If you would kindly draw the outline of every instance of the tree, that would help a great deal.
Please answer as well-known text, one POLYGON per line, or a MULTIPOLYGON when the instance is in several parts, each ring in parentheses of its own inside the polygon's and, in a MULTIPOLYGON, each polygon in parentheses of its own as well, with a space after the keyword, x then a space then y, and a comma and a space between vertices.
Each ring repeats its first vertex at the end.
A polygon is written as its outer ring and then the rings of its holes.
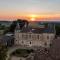
POLYGON ((44 23, 45 27, 47 28, 48 27, 48 23, 44 23))
POLYGON ((25 24, 25 22, 23 20, 19 19, 17 21, 19 24, 21 30, 25 24))
POLYGON ((8 28, 10 29, 5 30, 4 33, 9 32, 14 32, 17 25, 18 23, 20 27, 21 30, 23 28, 25 24, 28 25, 28 21, 27 20, 17 19, 17 21, 13 21, 10 27, 8 28))
POLYGON ((29 21, 25 20, 18 19, 17 22, 19 23, 20 29, 22 29, 26 23, 26 26, 28 26, 28 22, 29 21))
POLYGON ((60 25, 57 25, 55 26, 56 30, 56 35, 60 35, 60 25))
POLYGON ((4 25, 0 25, 0 30, 4 30, 6 27, 4 25))
POLYGON ((7 47, 0 43, 0 60, 6 60, 7 55, 6 51, 7 53, 7 47))
POLYGON ((10 27, 9 32, 14 32, 15 29, 17 24, 17 21, 13 21, 10 27))
POLYGON ((16 20, 15 22, 14 20, 11 25, 9 26, 11 27, 9 27, 4 30, 4 34, 8 33, 9 32, 14 32, 15 28, 17 24, 16 20))

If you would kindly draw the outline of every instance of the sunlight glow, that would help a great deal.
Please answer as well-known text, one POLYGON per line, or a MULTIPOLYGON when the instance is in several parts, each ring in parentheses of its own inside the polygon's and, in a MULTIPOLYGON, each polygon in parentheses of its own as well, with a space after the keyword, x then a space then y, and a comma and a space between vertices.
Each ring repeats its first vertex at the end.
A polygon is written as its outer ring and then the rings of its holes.
POLYGON ((28 17, 34 18, 38 17, 38 15, 32 14, 28 17))
POLYGON ((31 14, 33 15, 29 15, 31 21, 35 21, 37 17, 37 15, 31 14))
POLYGON ((32 18, 29 20, 34 21, 35 21, 35 18, 32 18))

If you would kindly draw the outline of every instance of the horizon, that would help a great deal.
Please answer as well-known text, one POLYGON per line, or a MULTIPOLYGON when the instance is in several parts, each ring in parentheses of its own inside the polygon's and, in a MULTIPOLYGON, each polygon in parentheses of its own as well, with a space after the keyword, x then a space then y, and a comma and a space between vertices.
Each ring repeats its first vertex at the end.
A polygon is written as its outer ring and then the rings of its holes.
MULTIPOLYGON (((34 21, 23 19, 20 20, 25 20, 29 22, 59 22, 60 24, 60 20, 37 20, 39 21, 36 20, 34 21)), ((14 19, 16 20, 0 20, 0 22, 9 21, 13 22, 11 21, 17 21, 19 19, 14 19)))

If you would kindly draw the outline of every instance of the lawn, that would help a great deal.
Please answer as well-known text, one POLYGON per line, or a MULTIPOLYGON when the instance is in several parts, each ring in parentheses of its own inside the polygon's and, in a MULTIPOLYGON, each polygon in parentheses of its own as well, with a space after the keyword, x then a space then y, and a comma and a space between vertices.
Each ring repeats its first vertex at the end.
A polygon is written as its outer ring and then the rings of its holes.
POLYGON ((11 55, 19 57, 27 57, 29 54, 34 52, 34 50, 32 49, 18 49, 11 54, 11 55))

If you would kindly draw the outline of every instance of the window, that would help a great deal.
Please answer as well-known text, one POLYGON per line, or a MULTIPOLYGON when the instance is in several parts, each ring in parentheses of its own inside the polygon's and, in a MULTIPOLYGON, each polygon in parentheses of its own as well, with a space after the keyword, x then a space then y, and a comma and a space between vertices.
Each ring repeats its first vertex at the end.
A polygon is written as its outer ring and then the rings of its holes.
POLYGON ((53 36, 51 36, 51 39, 53 39, 53 36))
POLYGON ((22 43, 24 43, 23 40, 22 43))
POLYGON ((47 46, 47 43, 45 41, 44 45, 47 46))
POLYGON ((29 38, 28 37, 27 33, 25 36, 25 39, 29 38))
POLYGON ((49 39, 49 36, 47 36, 47 39, 49 39))
POLYGON ((23 33, 22 35, 22 39, 24 37, 23 33))
POLYGON ((17 41, 17 40, 16 39, 16 41, 17 41))
POLYGON ((31 36, 33 40, 35 39, 35 35, 33 33, 31 36))
POLYGON ((30 33, 29 38, 31 38, 31 34, 30 33))
POLYGON ((23 40, 24 39, 27 39, 29 37, 27 36, 29 35, 26 34, 22 35, 23 40))
POLYGON ((50 44, 50 48, 52 46, 51 42, 50 44))
POLYGON ((37 39, 39 40, 39 35, 37 35, 37 39))
POLYGON ((31 45, 31 42, 30 43, 31 45))

